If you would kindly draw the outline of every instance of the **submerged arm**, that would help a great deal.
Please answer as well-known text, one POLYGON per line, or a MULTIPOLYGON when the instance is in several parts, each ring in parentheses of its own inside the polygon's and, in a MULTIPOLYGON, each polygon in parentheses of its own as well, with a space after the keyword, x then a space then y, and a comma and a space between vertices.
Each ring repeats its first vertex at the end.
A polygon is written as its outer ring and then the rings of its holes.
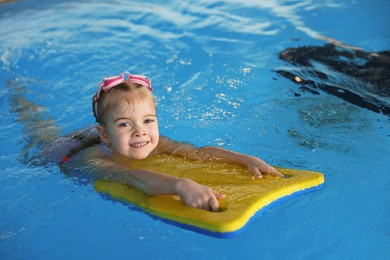
POLYGON ((189 158, 195 160, 203 161, 218 160, 226 162, 238 164, 248 168, 249 171, 252 172, 255 178, 262 178, 262 173, 268 173, 277 176, 284 177, 284 175, 278 172, 276 169, 257 157, 239 153, 221 148, 212 146, 207 146, 198 148, 191 145, 187 143, 180 143, 176 142, 162 136, 159 146, 161 152, 169 153, 189 158))

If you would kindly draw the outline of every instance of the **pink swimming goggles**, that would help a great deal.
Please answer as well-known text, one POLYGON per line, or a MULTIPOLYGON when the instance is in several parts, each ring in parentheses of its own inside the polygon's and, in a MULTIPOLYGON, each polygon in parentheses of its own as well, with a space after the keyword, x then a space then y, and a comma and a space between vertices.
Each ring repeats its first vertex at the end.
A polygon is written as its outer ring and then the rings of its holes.
POLYGON ((100 97, 102 91, 106 93, 113 88, 118 85, 122 83, 127 81, 131 83, 135 83, 144 86, 151 91, 152 91, 152 86, 150 81, 145 76, 141 75, 133 75, 128 72, 124 72, 117 76, 112 76, 104 78, 102 82, 99 85, 98 91, 97 92, 93 99, 94 99, 94 107, 93 105, 94 111, 95 116, 98 120, 97 115, 97 103, 100 97), (127 79, 124 77, 127 76, 127 79))
POLYGON ((99 88, 94 98, 96 103, 99 100, 101 92, 103 91, 106 93, 111 89, 120 84, 126 81, 125 76, 126 74, 127 76, 127 81, 145 86, 147 88, 151 91, 152 91, 152 86, 150 81, 145 76, 141 75, 133 75, 128 72, 124 72, 118 76, 112 76, 104 78, 103 81, 99 84, 99 88))

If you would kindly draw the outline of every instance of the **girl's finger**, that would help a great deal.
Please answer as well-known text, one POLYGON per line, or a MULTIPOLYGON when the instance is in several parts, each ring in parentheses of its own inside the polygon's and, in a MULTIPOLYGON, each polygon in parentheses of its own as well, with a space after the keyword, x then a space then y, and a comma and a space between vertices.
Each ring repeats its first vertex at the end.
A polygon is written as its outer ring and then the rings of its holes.
POLYGON ((269 173, 275 176, 277 176, 285 178, 286 176, 278 171, 273 167, 271 167, 271 169, 269 173))
POLYGON ((259 179, 263 178, 263 176, 259 169, 255 168, 253 169, 252 170, 253 175, 254 173, 254 177, 255 179, 259 179))
POLYGON ((209 199, 208 204, 210 209, 208 210, 212 209, 210 210, 214 212, 219 212, 219 203, 216 197, 213 197, 209 199))

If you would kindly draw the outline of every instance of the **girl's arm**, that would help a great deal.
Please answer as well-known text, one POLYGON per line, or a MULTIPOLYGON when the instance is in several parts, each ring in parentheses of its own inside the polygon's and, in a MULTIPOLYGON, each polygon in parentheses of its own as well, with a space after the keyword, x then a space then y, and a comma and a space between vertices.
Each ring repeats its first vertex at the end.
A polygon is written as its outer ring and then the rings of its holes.
POLYGON ((252 172, 255 178, 263 178, 262 174, 266 173, 271 174, 275 176, 285 177, 283 174, 279 173, 276 169, 257 157, 252 156, 235 152, 218 147, 208 146, 197 148, 187 143, 179 143, 171 140, 165 137, 160 137, 160 141, 158 149, 161 152, 169 153, 190 158, 196 160, 202 161, 213 160, 219 160, 227 162, 232 163, 238 164, 248 168, 249 171, 252 172))
POLYGON ((134 186, 143 192, 148 195, 172 195, 176 194, 180 195, 182 201, 187 205, 193 207, 211 211, 219 211, 219 204, 218 199, 225 196, 206 186, 197 183, 189 179, 183 178, 179 178, 148 170, 140 169, 131 170, 121 165, 102 155, 96 146, 81 151, 72 162, 73 166, 78 165, 84 165, 88 174, 91 174, 91 178, 96 179, 101 179, 125 184, 130 186, 134 186))

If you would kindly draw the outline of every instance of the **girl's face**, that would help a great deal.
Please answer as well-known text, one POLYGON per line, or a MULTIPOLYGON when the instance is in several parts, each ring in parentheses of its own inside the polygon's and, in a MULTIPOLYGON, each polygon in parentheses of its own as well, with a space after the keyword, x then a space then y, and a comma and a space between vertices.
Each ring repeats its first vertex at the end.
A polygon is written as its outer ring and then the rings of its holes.
POLYGON ((108 113, 104 127, 99 125, 97 128, 99 132, 101 140, 110 146, 115 154, 115 152, 133 159, 144 159, 156 148, 159 141, 159 133, 155 107, 151 101, 144 100, 138 102, 134 105, 122 106, 122 107, 108 113))

